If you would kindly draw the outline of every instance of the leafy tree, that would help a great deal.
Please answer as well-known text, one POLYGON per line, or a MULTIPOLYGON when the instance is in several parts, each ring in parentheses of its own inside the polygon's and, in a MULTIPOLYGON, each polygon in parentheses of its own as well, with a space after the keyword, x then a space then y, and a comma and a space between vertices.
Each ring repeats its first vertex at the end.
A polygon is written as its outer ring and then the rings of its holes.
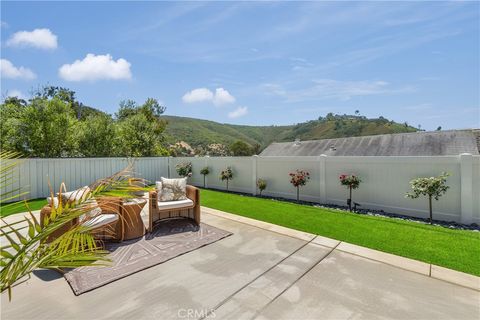
POLYGON ((433 216, 432 215, 432 198, 438 201, 441 196, 446 193, 449 188, 446 184, 446 180, 449 174, 444 172, 440 176, 434 177, 427 177, 417 178, 410 181, 412 192, 407 192, 405 197, 415 199, 421 196, 428 196, 429 200, 429 222, 432 223, 433 216))
POLYGON ((116 115, 117 121, 116 148, 121 156, 154 156, 169 155, 168 150, 162 145, 164 141, 163 133, 166 127, 167 123, 159 117, 165 112, 165 107, 161 106, 156 99, 148 98, 144 104, 139 106, 133 100, 121 101, 120 108, 116 115))
POLYGON ((231 167, 228 167, 223 170, 222 170, 220 174, 220 178, 222 181, 226 181, 226 189, 228 192, 229 188, 229 181, 232 180, 233 180, 233 171, 231 167))
POLYGON ((87 157, 102 157, 115 156, 116 152, 114 143, 115 139, 115 125, 113 120, 109 115, 103 114, 90 114, 85 120, 78 123, 77 130, 78 149, 80 154, 87 157))
POLYGON ((267 184, 266 180, 259 178, 257 181, 257 187, 259 190, 260 196, 262 196, 262 192, 266 189, 267 185, 267 184))
POLYGON ((75 137, 75 129, 77 125, 77 120, 72 109, 63 101, 57 98, 49 100, 42 98, 34 98, 28 106, 21 112, 20 124, 20 132, 24 151, 34 157, 61 157, 75 154, 78 147, 75 137))
POLYGON ((15 151, 19 152, 24 151, 22 137, 22 113, 25 107, 23 103, 15 98, 15 99, 7 98, 4 103, 0 105, 0 117, 1 121, 0 130, 0 150, 4 150, 15 151))
POLYGON ((250 156, 253 154, 253 150, 251 146, 248 144, 240 140, 238 140, 230 146, 230 149, 234 156, 250 156))
POLYGON ((207 166, 203 168, 202 168, 200 172, 203 176, 203 186, 205 189, 206 183, 206 174, 207 176, 210 172, 209 167, 207 166))
POLYGON ((261 153, 262 149, 261 145, 257 143, 255 145, 254 143, 253 150, 253 154, 257 155, 261 153))
POLYGON ((162 137, 155 133, 155 123, 149 121, 144 114, 135 114, 118 123, 115 137, 116 137, 115 142, 119 155, 124 156, 138 157, 145 156, 155 156, 168 155, 168 151, 161 144, 162 137))

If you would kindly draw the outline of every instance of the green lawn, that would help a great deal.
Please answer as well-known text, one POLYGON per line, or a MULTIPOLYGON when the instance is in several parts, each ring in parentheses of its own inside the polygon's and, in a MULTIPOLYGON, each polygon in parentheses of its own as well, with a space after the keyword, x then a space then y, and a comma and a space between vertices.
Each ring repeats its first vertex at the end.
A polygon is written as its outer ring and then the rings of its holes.
POLYGON ((355 214, 344 211, 314 207, 266 199, 257 198, 208 190, 201 190, 201 204, 204 206, 279 225, 351 243, 453 269, 480 276, 480 232, 455 230, 396 219, 355 214))
MULTIPOLYGON (((27 211, 24 200, 20 202, 18 202, 4 205, 0 206, 0 216, 3 217, 13 214, 18 213, 25 212, 27 211)), ((28 200, 28 205, 30 209, 30 210, 34 211, 35 210, 39 210, 44 206, 48 203, 47 202, 45 198, 39 198, 41 199, 28 200)))

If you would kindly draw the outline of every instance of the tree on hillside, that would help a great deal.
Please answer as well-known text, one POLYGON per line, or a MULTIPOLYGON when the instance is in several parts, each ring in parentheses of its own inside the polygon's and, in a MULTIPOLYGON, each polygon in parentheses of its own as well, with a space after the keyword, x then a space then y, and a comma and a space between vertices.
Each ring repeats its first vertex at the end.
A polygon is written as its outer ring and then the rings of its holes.
POLYGON ((234 156, 250 156, 253 154, 253 150, 251 146, 248 144, 240 140, 239 140, 235 142, 230 146, 230 151, 232 152, 234 156))

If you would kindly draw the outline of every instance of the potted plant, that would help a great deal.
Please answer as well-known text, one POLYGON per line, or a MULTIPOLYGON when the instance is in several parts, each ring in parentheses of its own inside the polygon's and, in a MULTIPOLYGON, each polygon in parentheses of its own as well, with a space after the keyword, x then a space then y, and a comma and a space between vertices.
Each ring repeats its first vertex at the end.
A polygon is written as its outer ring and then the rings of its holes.
POLYGON ((206 183, 206 175, 210 174, 209 167, 205 167, 203 168, 202 168, 200 172, 203 176, 203 186, 205 189, 206 183))
POLYGON ((294 172, 289 173, 290 178, 290 182, 297 190, 297 201, 299 201, 299 192, 300 186, 304 186, 310 178, 310 174, 308 171, 300 170, 299 171, 298 169, 294 172))
POLYGON ((231 168, 232 167, 228 167, 223 170, 222 170, 220 174, 220 178, 222 181, 226 181, 226 186, 227 192, 229 189, 229 180, 232 180, 233 178, 233 172, 231 168))
POLYGON ((449 174, 444 172, 442 174, 436 177, 423 177, 414 179, 410 181, 412 192, 407 192, 405 197, 415 199, 421 196, 428 196, 429 202, 429 221, 431 225, 433 217, 432 212, 432 198, 438 200, 442 195, 446 193, 449 188, 446 184, 446 180, 449 174))
POLYGON ((266 180, 265 180, 261 178, 259 178, 256 183, 260 193, 260 197, 261 196, 263 191, 266 189, 267 185, 267 184, 266 180))
POLYGON ((176 164, 175 169, 176 167, 176 171, 180 177, 191 177, 192 175, 192 166, 191 162, 183 162, 176 164))
POLYGON ((361 179, 356 175, 353 174, 349 175, 345 174, 341 174, 339 178, 340 180, 341 185, 346 186, 349 190, 349 199, 348 197, 347 202, 349 209, 349 211, 352 211, 352 190, 358 188, 360 183, 361 183, 361 179))

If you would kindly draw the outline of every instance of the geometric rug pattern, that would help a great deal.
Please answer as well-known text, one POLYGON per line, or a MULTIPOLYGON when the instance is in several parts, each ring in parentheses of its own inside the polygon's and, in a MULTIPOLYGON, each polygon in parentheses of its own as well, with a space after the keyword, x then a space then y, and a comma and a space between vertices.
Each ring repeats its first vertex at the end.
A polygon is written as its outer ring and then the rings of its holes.
POLYGON ((70 270, 64 273, 64 277, 70 285, 75 295, 79 295, 148 268, 159 264, 165 262, 178 256, 215 242, 231 235, 231 233, 227 231, 202 223, 198 226, 195 222, 189 219, 174 219, 163 221, 157 225, 152 233, 148 234, 141 238, 120 242, 122 243, 107 243, 105 249, 111 252, 107 257, 112 260, 111 264, 105 267, 99 266, 82 267, 70 270))

